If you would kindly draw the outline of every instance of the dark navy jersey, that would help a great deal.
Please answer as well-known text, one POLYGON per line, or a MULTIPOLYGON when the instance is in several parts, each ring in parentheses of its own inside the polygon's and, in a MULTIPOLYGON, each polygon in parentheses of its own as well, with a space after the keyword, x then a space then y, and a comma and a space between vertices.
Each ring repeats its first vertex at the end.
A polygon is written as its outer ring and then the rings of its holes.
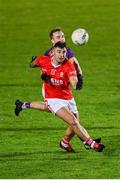
MULTIPOLYGON (((73 51, 69 48, 67 48, 67 52, 66 55, 67 59, 69 59, 75 56, 73 51)), ((46 50, 44 54, 46 56, 50 56, 51 54, 51 52, 52 48, 50 48, 46 50)))

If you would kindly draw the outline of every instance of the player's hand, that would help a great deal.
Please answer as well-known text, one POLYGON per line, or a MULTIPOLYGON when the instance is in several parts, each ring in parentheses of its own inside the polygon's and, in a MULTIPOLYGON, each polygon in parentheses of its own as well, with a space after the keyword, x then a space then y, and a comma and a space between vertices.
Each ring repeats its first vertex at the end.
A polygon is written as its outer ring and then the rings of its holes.
POLYGON ((77 87, 76 85, 76 90, 78 90, 82 89, 83 85, 83 76, 80 74, 77 75, 78 80, 77 87))
POLYGON ((32 64, 32 62, 38 57, 36 56, 32 56, 29 66, 32 67, 33 67, 32 64))
POLYGON ((32 56, 31 62, 33 62, 37 57, 38 56, 32 56))
POLYGON ((51 85, 51 76, 50 76, 45 73, 44 72, 41 76, 41 79, 47 83, 50 83, 51 85))

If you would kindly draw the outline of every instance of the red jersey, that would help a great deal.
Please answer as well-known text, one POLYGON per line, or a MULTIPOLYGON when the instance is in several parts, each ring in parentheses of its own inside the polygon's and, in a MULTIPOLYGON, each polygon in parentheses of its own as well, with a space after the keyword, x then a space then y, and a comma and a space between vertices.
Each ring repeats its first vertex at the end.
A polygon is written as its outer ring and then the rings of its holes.
POLYGON ((51 84, 44 82, 43 87, 44 98, 57 98, 69 100, 73 98, 73 96, 70 88, 69 77, 73 76, 77 76, 76 73, 76 71, 73 64, 66 59, 64 61, 62 64, 55 66, 52 62, 52 57, 42 56, 41 56, 36 59, 37 65, 38 63, 41 69, 42 73, 46 73, 46 74, 51 76, 51 84))

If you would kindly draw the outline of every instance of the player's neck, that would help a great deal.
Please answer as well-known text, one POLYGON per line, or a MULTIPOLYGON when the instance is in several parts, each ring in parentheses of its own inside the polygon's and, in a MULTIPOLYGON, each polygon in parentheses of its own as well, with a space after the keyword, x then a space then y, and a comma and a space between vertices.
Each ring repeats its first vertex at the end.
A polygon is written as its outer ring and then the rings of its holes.
POLYGON ((57 64, 52 61, 51 62, 51 63, 55 68, 60 66, 62 64, 58 64, 57 62, 57 64))
POLYGON ((51 59, 52 65, 56 66, 56 67, 61 65, 62 64, 58 62, 53 58, 51 59))

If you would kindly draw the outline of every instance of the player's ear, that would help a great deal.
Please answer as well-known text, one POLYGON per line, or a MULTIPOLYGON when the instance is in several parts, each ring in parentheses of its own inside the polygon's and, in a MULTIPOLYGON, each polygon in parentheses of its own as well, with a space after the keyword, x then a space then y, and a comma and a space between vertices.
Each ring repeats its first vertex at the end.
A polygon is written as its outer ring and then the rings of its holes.
POLYGON ((51 39, 51 42, 54 46, 54 41, 55 40, 51 39))
POLYGON ((54 49, 52 49, 51 55, 54 56, 54 49))
POLYGON ((54 54, 54 50, 55 48, 53 46, 51 51, 52 57, 54 54))

